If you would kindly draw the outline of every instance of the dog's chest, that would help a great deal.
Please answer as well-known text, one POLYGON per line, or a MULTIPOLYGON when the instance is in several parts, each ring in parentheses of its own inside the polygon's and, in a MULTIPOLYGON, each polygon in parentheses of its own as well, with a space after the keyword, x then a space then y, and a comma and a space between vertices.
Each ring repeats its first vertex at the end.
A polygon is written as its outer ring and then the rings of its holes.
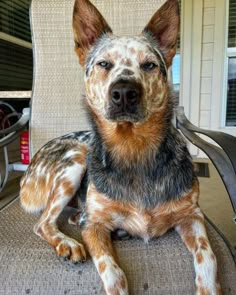
POLYGON ((105 204, 101 204, 101 199, 99 200, 92 200, 87 203, 87 209, 88 221, 92 222, 98 222, 105 225, 112 231, 119 228, 127 231, 132 235, 141 237, 147 241, 153 236, 152 231, 152 216, 143 210, 139 210, 133 206, 127 205, 125 209, 122 204, 115 203, 113 200, 109 205, 106 201, 105 204))
POLYGON ((161 236, 173 226, 173 221, 174 219, 171 212, 164 214, 160 213, 160 211, 157 207, 154 211, 138 210, 140 209, 131 210, 127 216, 123 215, 122 212, 118 213, 113 213, 111 217, 112 222, 115 226, 115 228, 121 228, 125 230, 134 236, 140 236, 143 240, 147 242, 155 236, 161 236))
POLYGON ((93 185, 89 185, 86 208, 87 212, 86 223, 98 223, 103 224, 111 230, 111 231, 121 227, 132 235, 141 237, 146 241, 155 236, 159 236, 163 234, 175 224, 180 219, 184 217, 184 215, 192 213, 194 206, 191 202, 183 200, 179 205, 179 201, 160 205, 150 209, 143 209, 131 203, 123 203, 109 199, 101 193, 97 192, 93 185))

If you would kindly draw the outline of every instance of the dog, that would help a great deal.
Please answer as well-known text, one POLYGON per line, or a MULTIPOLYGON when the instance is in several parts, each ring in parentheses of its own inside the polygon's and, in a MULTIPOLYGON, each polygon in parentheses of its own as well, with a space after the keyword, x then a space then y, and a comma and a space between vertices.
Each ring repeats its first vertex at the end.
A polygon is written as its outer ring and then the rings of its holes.
POLYGON ((67 258, 75 263, 86 260, 86 250, 90 254, 103 283, 106 294, 128 294, 128 285, 126 277, 118 262, 111 240, 111 232, 121 228, 132 236, 138 236, 146 241, 164 234, 172 227, 176 230, 193 256, 196 275, 196 294, 222 294, 217 274, 217 263, 208 239, 204 223, 204 217, 198 205, 199 191, 198 181, 194 173, 192 161, 184 140, 172 123, 173 111, 173 100, 168 79, 168 72, 175 54, 179 27, 179 9, 177 0, 167 0, 152 17, 139 36, 121 37, 114 36, 109 25, 94 5, 87 0, 76 0, 73 13, 73 25, 75 45, 75 51, 84 70, 84 77, 86 89, 86 106, 93 131, 71 133, 51 141, 39 150, 33 158, 29 167, 21 182, 20 201, 26 211, 36 213, 43 210, 41 217, 34 228, 34 232, 54 247, 58 255, 67 258), (84 211, 71 217, 70 222, 80 223, 83 245, 59 231, 57 221, 65 206, 74 199, 86 172, 89 180, 84 211))

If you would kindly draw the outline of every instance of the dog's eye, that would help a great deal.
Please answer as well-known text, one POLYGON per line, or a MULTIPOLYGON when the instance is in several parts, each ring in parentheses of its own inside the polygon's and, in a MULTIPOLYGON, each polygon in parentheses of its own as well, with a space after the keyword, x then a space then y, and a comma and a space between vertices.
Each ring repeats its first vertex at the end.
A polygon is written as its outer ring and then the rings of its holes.
POLYGON ((110 62, 105 61, 101 61, 96 64, 103 68, 108 70, 109 69, 113 66, 112 65, 110 62))
POLYGON ((143 64, 142 63, 141 68, 146 71, 150 71, 157 67, 157 65, 153 62, 147 62, 143 64))

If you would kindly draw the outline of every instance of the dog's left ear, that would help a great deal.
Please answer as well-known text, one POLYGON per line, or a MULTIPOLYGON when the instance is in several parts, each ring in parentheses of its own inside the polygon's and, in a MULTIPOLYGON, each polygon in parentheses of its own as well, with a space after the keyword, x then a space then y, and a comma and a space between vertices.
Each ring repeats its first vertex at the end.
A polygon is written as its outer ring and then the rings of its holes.
POLYGON ((113 32, 106 21, 96 7, 88 0, 75 0, 73 15, 73 26, 75 45, 75 50, 79 58, 80 64, 84 66, 86 56, 90 48, 103 33, 113 32))
POLYGON ((165 59, 167 67, 168 67, 172 64, 172 60, 176 52, 176 48, 179 29, 180 18, 179 17, 179 5, 177 0, 167 0, 163 5, 153 16, 145 28, 143 32, 151 32, 156 39, 165 59))

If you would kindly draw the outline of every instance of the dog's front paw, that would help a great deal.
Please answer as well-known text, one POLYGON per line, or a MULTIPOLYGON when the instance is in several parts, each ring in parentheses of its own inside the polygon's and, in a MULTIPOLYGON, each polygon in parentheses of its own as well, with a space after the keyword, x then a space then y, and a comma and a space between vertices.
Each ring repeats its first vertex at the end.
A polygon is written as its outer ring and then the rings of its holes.
POLYGON ((105 287, 105 291, 106 295, 127 295, 129 294, 127 286, 127 282, 125 277, 118 279, 113 285, 110 285, 110 283, 108 288, 105 287))
POLYGON ((207 294, 212 295, 223 295, 223 293, 220 286, 215 286, 214 290, 213 288, 211 288, 197 287, 196 295, 203 295, 207 294))
POLYGON ((64 258, 69 260, 74 263, 83 262, 86 260, 86 252, 83 245, 73 239, 66 237, 61 240, 55 248, 56 251, 58 255, 64 258))
POLYGON ((127 295, 129 294, 128 289, 128 285, 126 277, 122 270, 116 265, 111 266, 113 267, 108 267, 101 276, 103 281, 106 295, 127 295))

